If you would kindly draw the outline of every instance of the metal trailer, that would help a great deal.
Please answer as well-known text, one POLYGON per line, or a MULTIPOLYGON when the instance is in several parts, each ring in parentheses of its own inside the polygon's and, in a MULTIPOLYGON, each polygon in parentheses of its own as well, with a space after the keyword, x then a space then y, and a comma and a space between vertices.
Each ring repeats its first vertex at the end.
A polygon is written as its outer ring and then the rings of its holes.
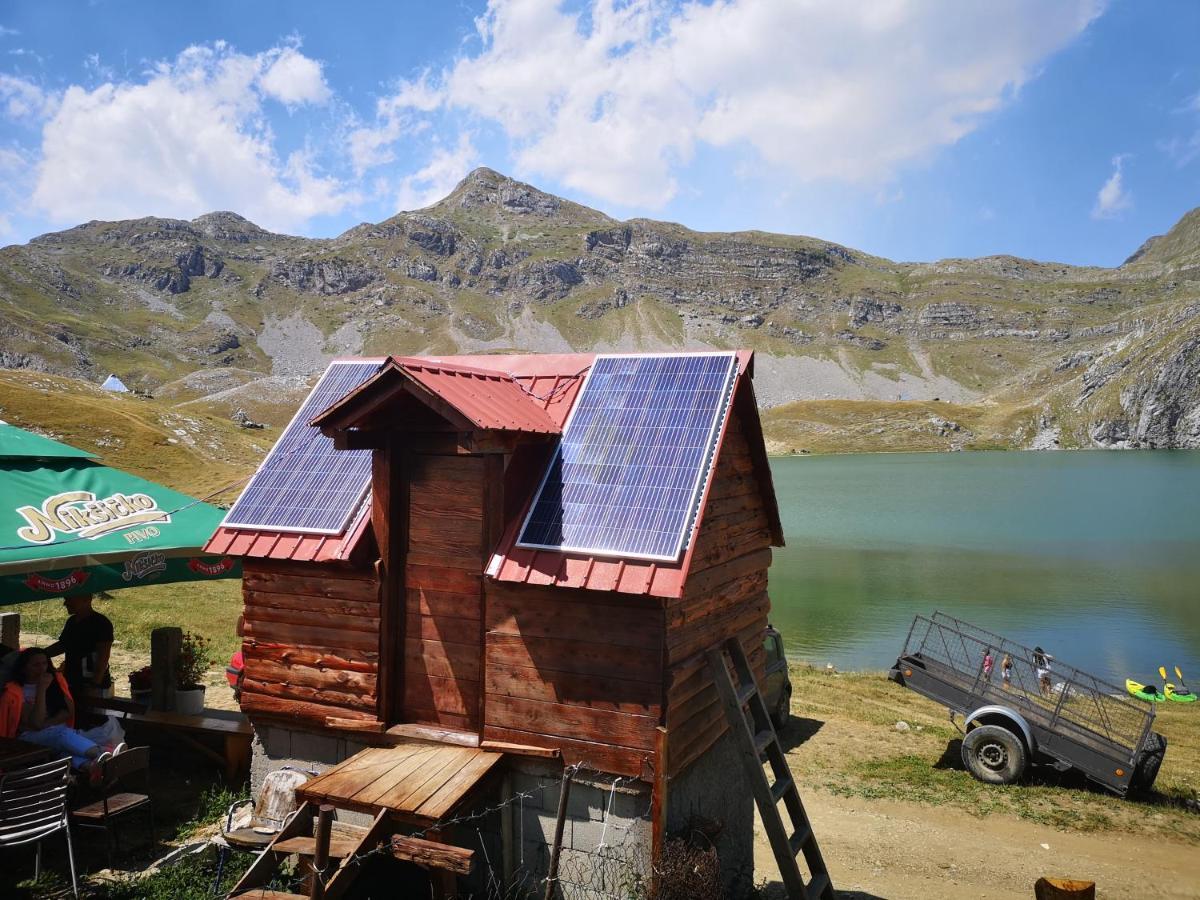
POLYGON ((1166 750, 1166 739, 1152 730, 1155 706, 1132 699, 1122 689, 1056 660, 1037 660, 1035 651, 939 612, 930 617, 917 616, 889 678, 949 708, 951 715, 964 715, 963 761, 978 780, 1002 785, 1020 780, 1031 762, 1046 763, 1062 771, 1073 768, 1122 797, 1131 789, 1147 790, 1153 783, 1166 750), (984 672, 983 659, 990 649, 995 664, 989 676, 984 672), (1007 653, 1012 662, 1009 680, 1003 678, 1002 661, 1007 653))

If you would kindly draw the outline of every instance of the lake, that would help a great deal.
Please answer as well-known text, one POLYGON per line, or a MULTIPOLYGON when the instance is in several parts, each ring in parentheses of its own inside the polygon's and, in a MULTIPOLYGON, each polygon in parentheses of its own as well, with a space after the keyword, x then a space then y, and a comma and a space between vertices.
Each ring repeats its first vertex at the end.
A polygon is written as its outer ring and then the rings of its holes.
POLYGON ((1062 661, 1123 686, 1125 677, 1162 683, 1156 667, 1179 665, 1193 689, 1200 689, 1200 451, 1077 452, 984 452, 784 457, 771 460, 787 546, 776 549, 771 571, 772 622, 784 633, 790 658, 846 669, 886 669, 896 660, 914 615, 940 610, 1029 646, 1039 644, 1062 661))

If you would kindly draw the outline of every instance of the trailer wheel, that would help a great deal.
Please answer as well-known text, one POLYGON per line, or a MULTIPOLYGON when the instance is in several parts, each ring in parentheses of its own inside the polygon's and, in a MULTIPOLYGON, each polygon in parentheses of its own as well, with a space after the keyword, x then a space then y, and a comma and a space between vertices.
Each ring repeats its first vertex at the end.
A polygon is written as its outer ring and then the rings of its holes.
POLYGON ((1130 786, 1137 790, 1150 790, 1156 778, 1167 748, 1166 738, 1155 732, 1151 732, 1145 744, 1130 782, 1130 786))
POLYGON ((1024 775, 1028 761, 1026 747, 1018 736, 1006 728, 996 725, 981 725, 967 732, 962 744, 962 757, 971 774, 980 781, 993 784, 1009 784, 1017 782, 1024 775))

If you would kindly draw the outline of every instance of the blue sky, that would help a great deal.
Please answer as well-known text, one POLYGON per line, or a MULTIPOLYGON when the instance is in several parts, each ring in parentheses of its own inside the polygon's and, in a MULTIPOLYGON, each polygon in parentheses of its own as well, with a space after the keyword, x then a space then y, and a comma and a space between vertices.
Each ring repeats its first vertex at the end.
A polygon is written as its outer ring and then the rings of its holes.
POLYGON ((1200 3, 1085 0, 1008 0, 1000 4, 887 0, 851 4, 810 0, 747 0, 674 4, 657 0, 492 0, 491 4, 222 2, 195 5, 97 0, 89 4, 10 1, 0 7, 0 242, 11 243, 87 220, 156 215, 190 218, 213 209, 232 209, 274 230, 322 237, 433 202, 474 166, 485 165, 618 216, 669 219, 702 230, 758 229, 818 236, 893 259, 918 260, 1003 253, 1083 264, 1117 265, 1149 235, 1164 232, 1200 198, 1200 3))

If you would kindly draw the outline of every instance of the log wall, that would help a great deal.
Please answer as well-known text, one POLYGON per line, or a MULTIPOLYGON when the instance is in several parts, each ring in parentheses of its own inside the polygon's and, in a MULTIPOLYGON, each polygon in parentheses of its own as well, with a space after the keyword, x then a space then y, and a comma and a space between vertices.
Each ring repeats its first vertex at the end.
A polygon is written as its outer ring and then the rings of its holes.
POLYGON ((663 609, 655 598, 488 581, 486 589, 485 713, 483 739, 562 750, 564 759, 615 774, 647 778, 655 744, 655 730, 660 722, 663 681, 662 657, 663 609))
POLYGON ((770 603, 767 591, 767 573, 771 560, 771 534, 760 486, 753 467, 750 450, 738 413, 732 411, 695 545, 684 596, 668 604, 665 615, 667 680, 668 773, 678 773, 713 744, 728 728, 715 686, 708 672, 704 651, 735 635, 741 639, 758 677, 764 673, 763 632, 767 625, 770 603))
POLYGON ((284 717, 323 727, 326 717, 374 719, 377 711, 378 686, 380 585, 373 570, 322 564, 245 559, 243 563, 243 650, 245 674, 241 702, 243 710, 249 714, 284 717))

